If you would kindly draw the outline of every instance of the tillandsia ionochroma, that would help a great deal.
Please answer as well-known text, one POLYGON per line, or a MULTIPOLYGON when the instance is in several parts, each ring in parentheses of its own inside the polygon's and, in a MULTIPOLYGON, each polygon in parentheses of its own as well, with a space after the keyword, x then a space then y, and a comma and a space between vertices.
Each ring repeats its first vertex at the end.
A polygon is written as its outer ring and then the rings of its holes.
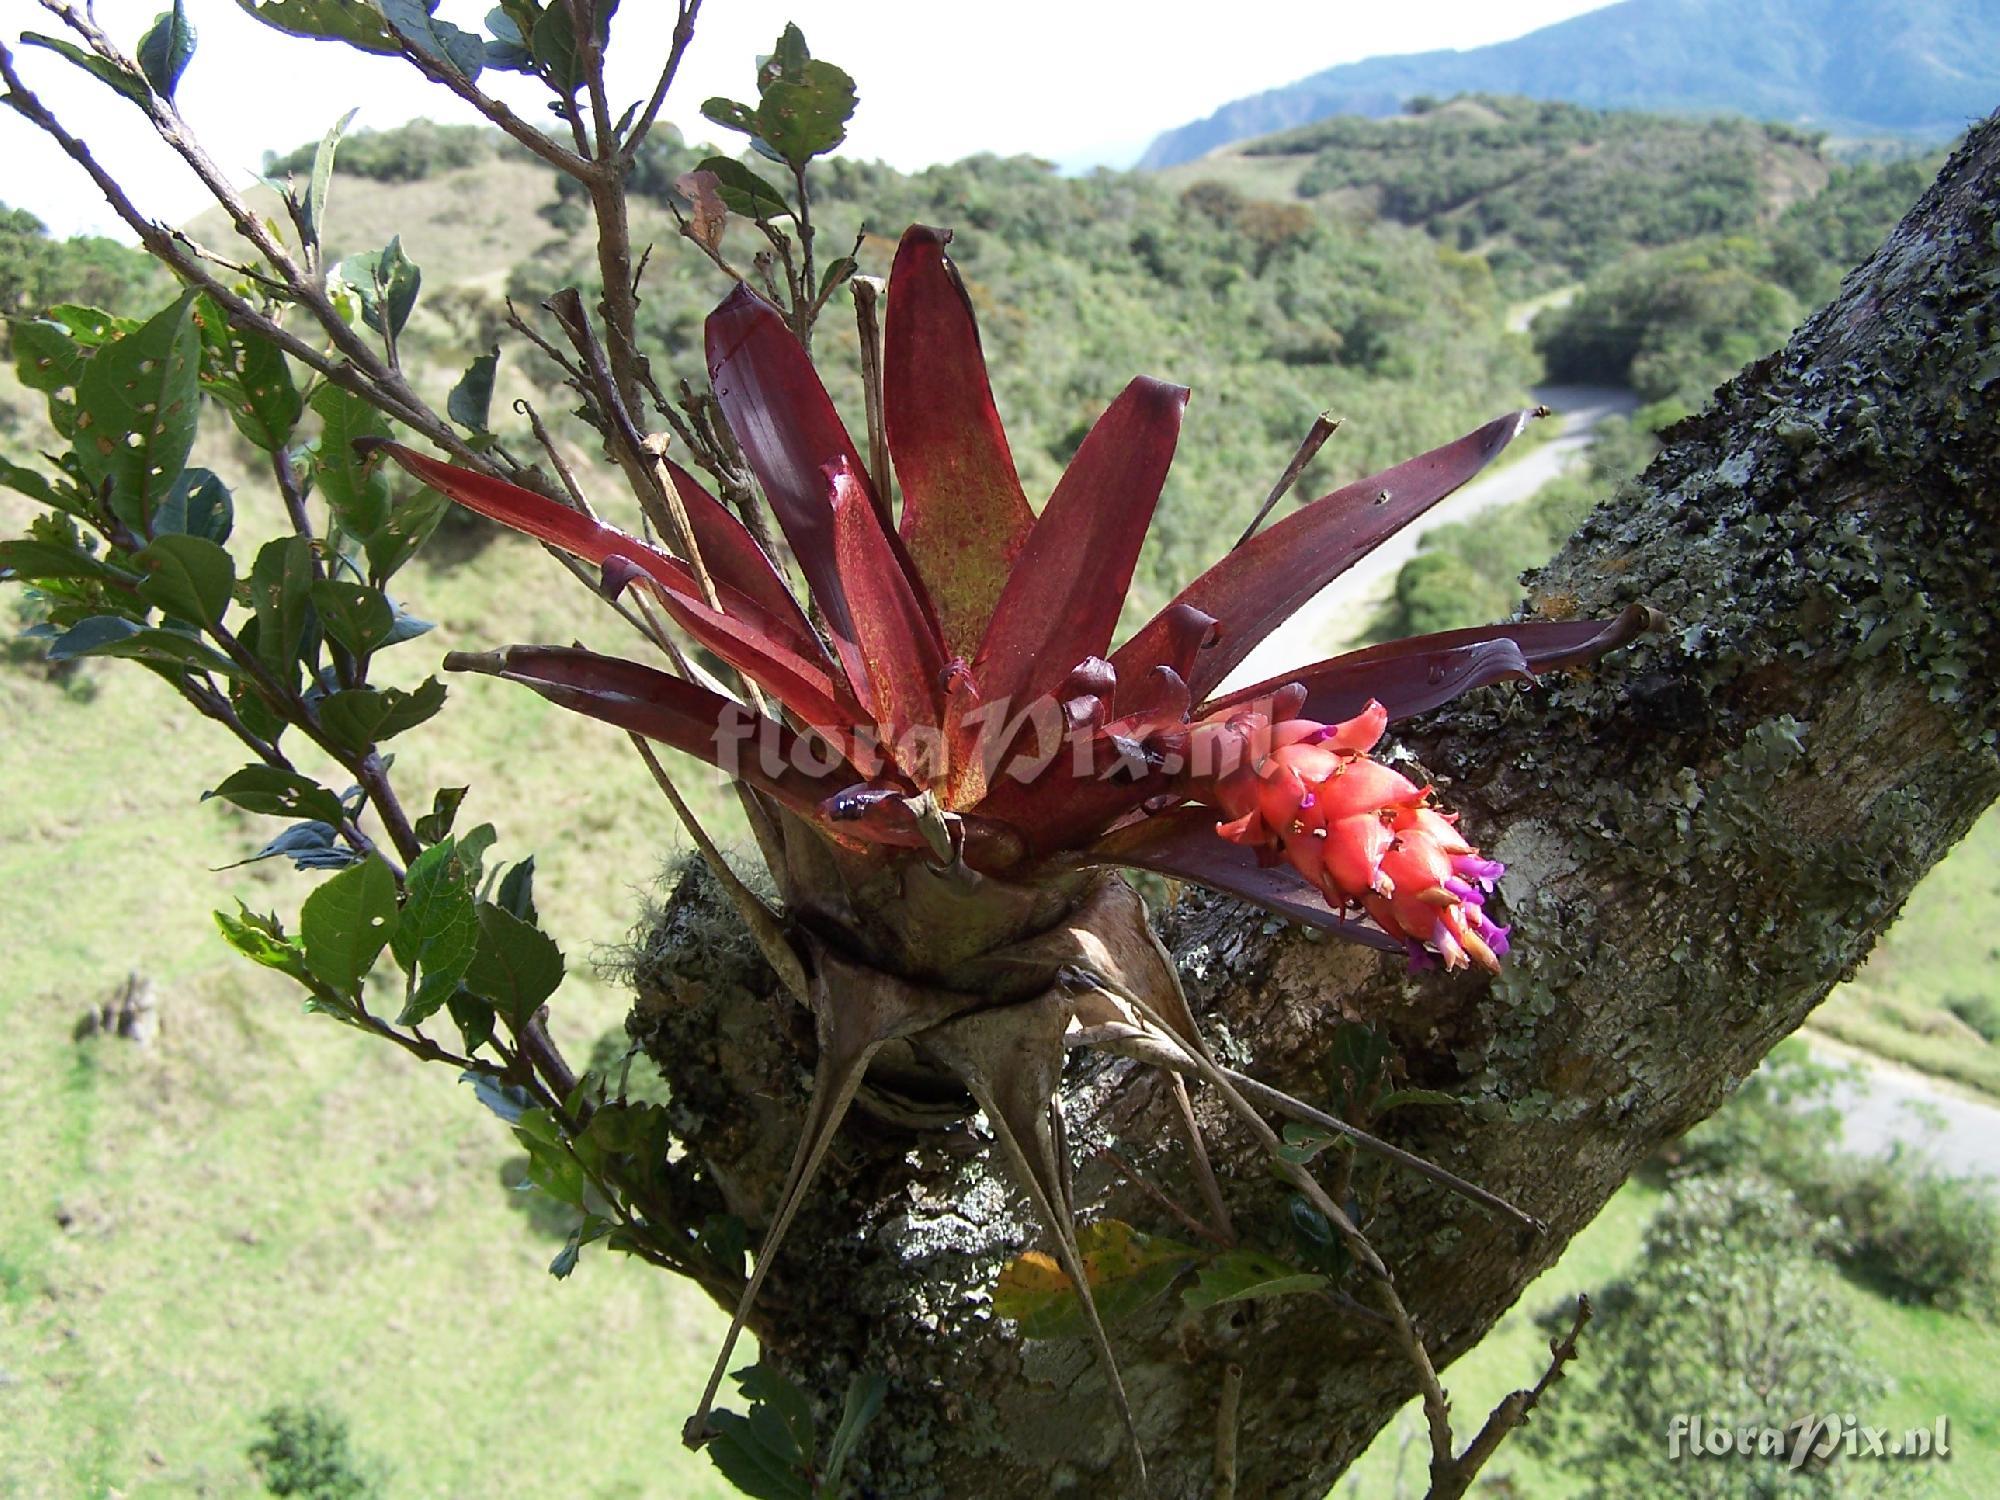
POLYGON ((664 453, 653 476, 679 545, 654 545, 538 494, 377 439, 369 443, 455 501, 601 567, 606 592, 642 591, 737 678, 728 685, 684 661, 678 674, 576 648, 521 645, 446 662, 527 685, 554 702, 710 762, 736 779, 763 827, 783 914, 766 912, 767 954, 815 1018, 819 1049, 812 1100, 790 1172, 689 1438, 698 1442, 730 1348, 844 1114, 855 1100, 894 1117, 897 1102, 865 1077, 880 1054, 957 1083, 983 1111, 1076 1289, 1129 1431, 1132 1421, 1077 1251, 1055 1113, 1064 1048, 1089 1044, 1149 1059, 1178 1074, 1252 1087, 1265 1105, 1325 1117, 1214 1063, 1122 865, 1204 885, 1423 965, 1499 967, 1508 936, 1485 909, 1502 866, 1480 855, 1429 791, 1370 755, 1387 726, 1483 685, 1586 662, 1646 627, 1639 607, 1614 620, 1510 623, 1379 644, 1226 693, 1222 682, 1272 630, 1362 556, 1478 473, 1537 413, 1516 411, 1425 455, 1336 490, 1240 543, 1115 649, 1116 623, 1177 443, 1187 390, 1135 378, 1100 416, 1039 514, 1024 496, 993 400, 970 301, 945 252, 947 233, 916 225, 903 236, 890 274, 880 403, 901 509, 855 445, 780 309, 740 284, 706 321, 711 389, 774 515, 804 587, 803 601, 745 524, 664 453))

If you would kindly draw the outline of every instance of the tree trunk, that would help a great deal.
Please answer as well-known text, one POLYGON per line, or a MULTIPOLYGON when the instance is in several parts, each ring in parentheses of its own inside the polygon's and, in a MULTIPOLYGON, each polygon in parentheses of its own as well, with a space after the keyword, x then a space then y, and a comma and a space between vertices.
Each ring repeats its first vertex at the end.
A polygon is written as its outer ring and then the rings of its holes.
MULTIPOLYGON (((1980 126, 1905 222, 1783 352, 1743 372, 1531 580, 1533 612, 1598 616, 1644 600, 1671 624, 1581 676, 1483 690, 1405 735, 1478 842, 1503 859, 1515 951, 1500 978, 1404 974, 1403 964, 1285 926, 1223 899, 1187 891, 1158 917, 1211 1039, 1243 1069, 1325 1107, 1337 1023, 1365 1019, 1388 1034, 1411 1081, 1465 1101, 1400 1111, 1384 1127, 1402 1144, 1515 1201, 1549 1225, 1533 1237, 1412 1175, 1390 1173, 1368 1225, 1440 1366, 1471 1347, 1653 1149, 1700 1119, 1862 959, 1917 881, 2000 791, 1996 752, 2000 504, 2000 229, 1994 220, 2000 124, 1980 126)), ((819 1396, 835 1400, 852 1368, 887 1372, 892 1391, 851 1473, 881 1495, 1132 1494, 1126 1444, 1087 1342, 1023 1342, 989 1307, 995 1271, 1036 1236, 973 1129, 921 1134, 856 1118, 774 1271, 759 1312, 766 1350, 819 1396)), ((1239 1494, 1319 1497, 1414 1389, 1408 1366, 1368 1315, 1305 1296, 1188 1313, 1169 1295, 1112 1330, 1158 1495, 1212 1494, 1222 1371, 1240 1364, 1239 1494)), ((645 965, 635 1024, 675 1087, 705 1191, 756 1226, 777 1192, 803 1095, 810 1031, 692 873, 671 902, 645 965)), ((1079 1220, 1108 1216, 1185 1239, 1188 1233, 1094 1154, 1107 1143, 1185 1205, 1198 1205, 1161 1078, 1133 1063, 1074 1060, 1064 1093, 1079 1220)), ((1197 1104, 1243 1241, 1286 1248, 1286 1192, 1201 1089, 1197 1104)), ((1456 1412, 1461 1448, 1485 1413, 1456 1412)))

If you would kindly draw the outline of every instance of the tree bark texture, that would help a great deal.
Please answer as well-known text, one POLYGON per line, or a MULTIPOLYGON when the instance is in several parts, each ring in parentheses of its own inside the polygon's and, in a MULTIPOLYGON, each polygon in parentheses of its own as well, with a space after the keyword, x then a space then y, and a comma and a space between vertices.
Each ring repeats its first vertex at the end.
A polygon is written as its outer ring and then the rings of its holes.
MULTIPOLYGON (((1981 125, 1902 225, 1783 351, 1742 372, 1530 582, 1530 610, 1554 617, 1610 614, 1637 600, 1664 611, 1670 626, 1581 674, 1482 690, 1403 735, 1479 843, 1503 859, 1515 950, 1500 978, 1406 974, 1400 961, 1315 937, 1206 892, 1183 892, 1156 914, 1205 1027, 1227 1061, 1326 1108, 1340 1023, 1365 1020, 1387 1033, 1410 1081, 1464 1101, 1396 1112, 1382 1130, 1547 1221, 1534 1237, 1410 1175, 1357 1168, 1351 1187, 1438 1364, 1469 1350, 1656 1146, 1702 1119, 1863 958, 1917 881, 1999 793, 2000 503, 2000 124, 1981 125)), ((1023 1342, 990 1308, 996 1270, 1037 1236, 975 1126, 922 1134, 858 1116, 775 1267, 758 1318, 767 1353, 830 1404, 859 1366, 888 1374, 891 1395, 851 1471, 869 1494, 956 1496, 1124 1495, 1134 1490, 1122 1432, 1087 1342, 1023 1342)), ((1213 1494, 1218 1409, 1229 1364, 1241 1365, 1238 1494, 1319 1497, 1415 1388, 1408 1368, 1367 1313, 1308 1296, 1189 1312, 1170 1294, 1112 1330, 1159 1496, 1213 1494)), ((647 951, 633 1027, 668 1073, 700 1172, 692 1191, 760 1226, 782 1178, 810 1069, 811 1027, 775 986, 704 877, 691 871, 670 901, 647 951)), ((1200 1204, 1163 1080, 1135 1063, 1074 1057, 1063 1091, 1080 1221, 1107 1215, 1184 1239, 1185 1230, 1096 1153, 1107 1144, 1197 1214, 1200 1204)), ((1197 1103, 1242 1241, 1287 1251, 1286 1194, 1212 1097, 1197 1103)), ((1455 1411, 1461 1448, 1486 1414, 1455 1411)))

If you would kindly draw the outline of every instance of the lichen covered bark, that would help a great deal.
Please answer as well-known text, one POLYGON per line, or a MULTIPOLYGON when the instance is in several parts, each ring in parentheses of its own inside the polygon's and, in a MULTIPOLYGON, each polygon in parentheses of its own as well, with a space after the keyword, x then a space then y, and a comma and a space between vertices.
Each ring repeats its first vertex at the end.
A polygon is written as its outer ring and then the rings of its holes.
MULTIPOLYGON (((1523 1205, 1551 1227, 1532 1238, 1413 1177, 1388 1177, 1370 1228, 1440 1363, 1471 1347, 1656 1145, 1703 1117, 1865 955, 1914 885, 2000 791, 2000 622, 2000 224, 2000 125, 1978 128, 1910 218, 1781 353, 1744 372, 1530 582, 1530 608, 1549 616, 1602 615, 1643 600, 1671 625, 1582 677, 1485 690, 1404 736, 1482 842, 1506 862, 1515 954, 1499 979, 1407 975, 1377 954, 1318 940, 1221 899, 1186 893, 1159 915, 1203 1023, 1236 1065, 1325 1105, 1328 1053, 1343 1018, 1384 1027, 1413 1080, 1466 1101, 1394 1116, 1397 1139, 1523 1205)), ((767 1351, 828 1400, 857 1365, 888 1373, 893 1392, 859 1460, 873 1493, 995 1496, 1129 1493, 1121 1431, 1086 1343, 1023 1344, 989 1308, 995 1271, 1035 1236, 972 1128, 925 1133, 859 1118, 776 1267, 759 1317, 767 1351)), ((1168 1297, 1113 1334, 1160 1495, 1210 1494, 1223 1367, 1241 1364, 1240 1494, 1318 1497, 1412 1390, 1408 1370, 1365 1314, 1305 1298, 1186 1314, 1168 1297)), ((652 948, 633 1025, 669 1076, 698 1171, 688 1190, 755 1223, 778 1188, 810 1066, 810 1034, 699 876, 687 877, 652 948)), ((1165 1088, 1133 1063, 1074 1062, 1065 1091, 1079 1211, 1181 1233, 1094 1152, 1107 1143, 1194 1206, 1165 1088)), ((1285 1245, 1284 1195, 1219 1110, 1201 1108, 1244 1240, 1285 1245)), ((1456 1413, 1463 1443, 1484 1413, 1456 1413)))

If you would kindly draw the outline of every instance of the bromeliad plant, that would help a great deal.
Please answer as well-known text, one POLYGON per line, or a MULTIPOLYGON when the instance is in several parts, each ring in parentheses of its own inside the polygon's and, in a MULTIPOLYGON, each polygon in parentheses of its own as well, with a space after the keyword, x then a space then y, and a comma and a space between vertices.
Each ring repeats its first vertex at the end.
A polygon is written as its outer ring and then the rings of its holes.
POLYGON ((728 684, 684 658, 678 674, 576 648, 525 645, 446 662, 519 683, 557 703, 709 762, 736 780, 763 832, 781 909, 734 889, 775 968, 814 1015, 820 1049, 812 1103, 792 1167, 702 1407, 688 1427, 697 1442, 730 1348, 841 1121, 879 1057, 955 1080, 984 1111, 1083 1304, 1115 1391, 1119 1386, 1078 1253, 1053 1122, 1064 1048, 1085 1043, 1130 1052, 1235 1089, 1205 1050, 1173 972, 1120 865, 1194 881, 1426 966, 1498 968, 1508 936, 1485 909, 1502 867, 1473 848, 1431 792, 1371 755, 1387 726, 1485 684, 1587 661, 1643 628, 1643 610, 1613 620, 1517 623, 1391 642, 1228 691, 1224 680, 1270 632, 1361 557, 1480 471, 1537 413, 1515 411, 1436 451, 1330 493, 1233 549, 1114 650, 1113 638, 1144 537, 1175 451, 1187 390, 1136 378, 1099 418, 1039 515, 1023 494, 989 387, 970 302, 945 253, 947 234, 917 225, 902 237, 889 282, 880 408, 887 450, 862 457, 781 309, 741 284, 707 320, 711 387, 806 585, 801 599, 743 521, 655 447, 675 547, 660 548, 541 495, 387 441, 368 444, 454 500, 599 567, 605 593, 639 592, 734 677, 728 684))

